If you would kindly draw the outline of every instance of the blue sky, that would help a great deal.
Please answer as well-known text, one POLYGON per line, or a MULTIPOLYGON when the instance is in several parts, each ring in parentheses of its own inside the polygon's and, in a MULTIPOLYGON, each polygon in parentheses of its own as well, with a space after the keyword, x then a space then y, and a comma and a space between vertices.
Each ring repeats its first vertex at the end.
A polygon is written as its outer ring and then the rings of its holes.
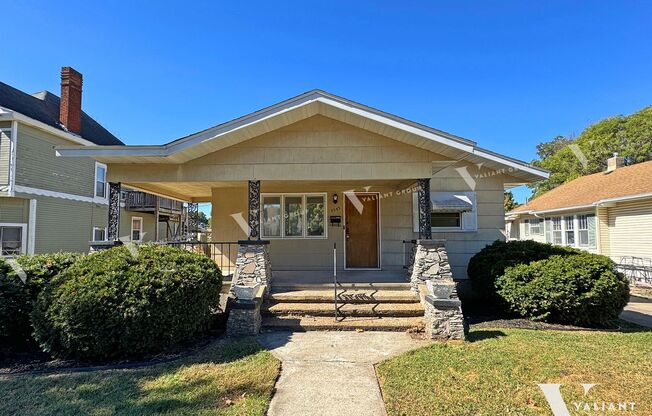
MULTIPOLYGON (((476 141, 480 146, 528 161, 535 157, 535 144, 555 136, 577 134, 587 125, 609 115, 626 114, 652 104, 652 1, 539 1, 413 2, 409 1, 239 2, 41 2, 4 0, 3 25, 3 63, 0 67, 0 80, 30 93, 45 89, 59 93, 59 67, 71 65, 84 74, 83 108, 128 144, 163 143, 247 113, 316 87, 476 141)), ((522 201, 529 191, 520 190, 516 197, 522 201)))

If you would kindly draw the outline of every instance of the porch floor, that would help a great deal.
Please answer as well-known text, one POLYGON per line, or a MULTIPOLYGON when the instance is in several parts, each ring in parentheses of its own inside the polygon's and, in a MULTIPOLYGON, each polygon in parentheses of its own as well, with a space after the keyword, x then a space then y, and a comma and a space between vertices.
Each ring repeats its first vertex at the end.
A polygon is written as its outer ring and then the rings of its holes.
MULTIPOLYGON (((403 270, 399 271, 367 270, 337 270, 337 283, 408 283, 408 279, 407 272, 403 270)), ((333 271, 283 271, 273 270, 273 286, 295 285, 328 284, 333 284, 333 271)))

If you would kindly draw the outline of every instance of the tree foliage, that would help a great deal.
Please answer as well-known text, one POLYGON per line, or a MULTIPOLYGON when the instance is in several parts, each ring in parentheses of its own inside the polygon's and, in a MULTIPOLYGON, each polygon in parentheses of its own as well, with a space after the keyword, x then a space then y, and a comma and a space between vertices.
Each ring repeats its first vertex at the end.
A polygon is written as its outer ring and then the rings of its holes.
POLYGON ((573 139, 560 136, 556 137, 550 141, 542 143, 537 146, 538 159, 532 163, 551 171, 550 179, 530 185, 535 197, 580 176, 601 172, 606 169, 607 161, 615 152, 625 158, 626 165, 652 160, 652 105, 628 116, 619 115, 607 118, 587 127, 577 138, 573 139))
POLYGON ((504 194, 504 212, 508 212, 514 209, 520 205, 515 201, 515 200, 513 195, 511 191, 506 191, 504 194))

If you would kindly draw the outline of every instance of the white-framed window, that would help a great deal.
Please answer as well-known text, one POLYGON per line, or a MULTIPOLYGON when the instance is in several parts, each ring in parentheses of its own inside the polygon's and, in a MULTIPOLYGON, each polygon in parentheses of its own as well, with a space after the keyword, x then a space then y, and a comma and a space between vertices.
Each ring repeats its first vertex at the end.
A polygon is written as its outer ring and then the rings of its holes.
POLYGON ((93 227, 92 241, 106 241, 106 235, 107 231, 106 227, 93 227))
POLYGON ((106 179, 107 169, 107 165, 97 162, 95 164, 95 179, 94 196, 98 198, 102 198, 104 199, 108 198, 107 183, 106 179))
POLYGON ((530 219, 529 223, 530 225, 529 230, 530 234, 535 235, 540 235, 543 233, 542 220, 543 219, 537 218, 532 218, 534 219, 530 219))
POLYGON ((326 215, 327 215, 326 200, 327 195, 323 193, 291 194, 262 194, 261 199, 261 238, 277 238, 292 239, 301 238, 327 238, 326 215))
POLYGON ((575 224, 574 226, 575 221, 574 216, 564 216, 564 225, 565 233, 564 244, 570 246, 575 246, 575 224))
POLYGON ((13 256, 26 253, 26 244, 27 224, 21 223, 0 223, 0 254, 3 256, 13 256))
MULTIPOLYGON (((432 232, 456 232, 477 231, 477 217, 476 196, 476 192, 431 192, 431 228, 432 232)), ((418 222, 418 196, 416 192, 413 195, 413 231, 417 233, 419 229, 418 222)))
POLYGON ((524 234, 525 236, 529 236, 530 234, 530 221, 529 219, 525 219, 524 222, 524 234))
POLYGON ((143 233, 143 218, 141 217, 132 217, 131 220, 131 241, 139 242, 142 241, 143 233))
POLYGON ((560 217, 552 217, 552 232, 553 244, 559 245, 563 244, 562 229, 562 218, 560 217))
POLYGON ((578 215, 578 245, 581 247, 589 247, 589 224, 588 215, 578 215))
POLYGON ((588 214, 568 215, 561 217, 546 217, 545 224, 545 230, 546 242, 558 245, 565 245, 573 247, 586 248, 591 249, 596 247, 596 233, 595 214, 588 214))

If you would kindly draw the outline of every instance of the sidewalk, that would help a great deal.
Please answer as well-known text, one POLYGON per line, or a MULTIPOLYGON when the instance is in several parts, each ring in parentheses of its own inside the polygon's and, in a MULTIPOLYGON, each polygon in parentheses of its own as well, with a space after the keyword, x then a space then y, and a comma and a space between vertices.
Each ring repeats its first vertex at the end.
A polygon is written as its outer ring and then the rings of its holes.
POLYGON ((634 296, 630 296, 630 301, 620 316, 621 319, 643 326, 652 328, 652 299, 634 296))
POLYGON ((386 415, 381 393, 375 373, 374 364, 392 356, 427 345, 428 341, 415 341, 405 333, 377 332, 328 332, 316 331, 303 333, 274 332, 264 333, 259 336, 259 342, 282 361, 282 369, 268 413, 269 416, 293 415, 329 415, 382 416, 386 415))

